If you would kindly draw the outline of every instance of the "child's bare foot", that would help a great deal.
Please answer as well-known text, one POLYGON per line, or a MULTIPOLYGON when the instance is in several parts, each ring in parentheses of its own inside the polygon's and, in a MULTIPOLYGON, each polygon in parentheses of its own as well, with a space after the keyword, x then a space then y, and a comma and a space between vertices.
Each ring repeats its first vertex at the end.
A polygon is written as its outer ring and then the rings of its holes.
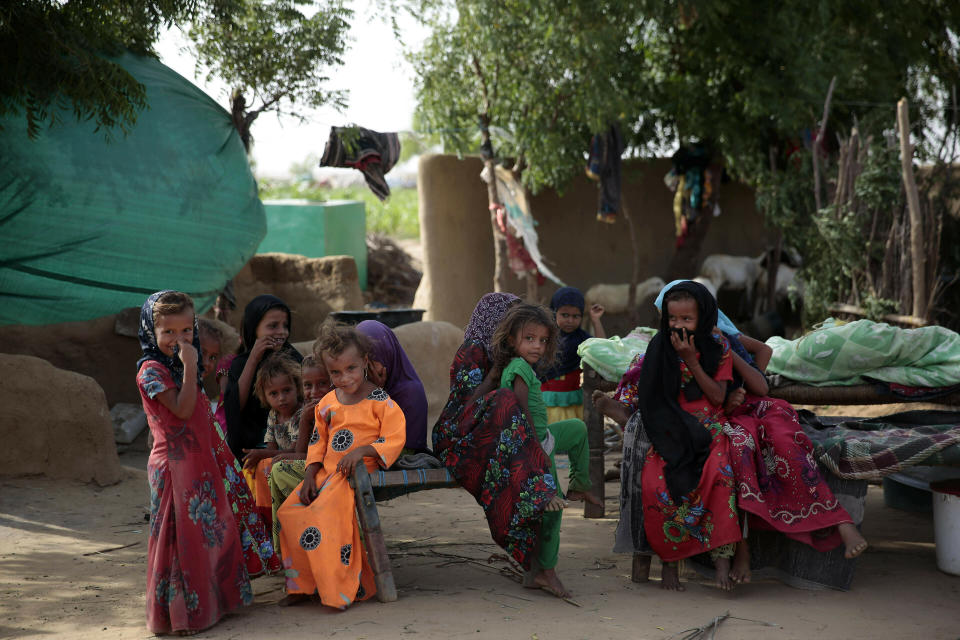
POLYGON ((649 555, 635 553, 633 557, 631 575, 632 582, 639 583, 644 583, 649 581, 649 577, 651 564, 651 556, 649 555))
POLYGON ((731 563, 729 558, 720 557, 716 559, 714 563, 716 571, 716 577, 718 586, 725 591, 732 591, 735 585, 730 575, 731 563))
POLYGON ((663 562, 661 576, 661 588, 665 590, 685 591, 685 587, 680 583, 679 576, 679 562, 663 562))
POLYGON ((562 498, 558 496, 554 496, 544 509, 547 511, 561 511, 568 506, 567 502, 562 498))
POLYGON ((850 559, 856 558, 864 552, 868 547, 868 543, 853 523, 844 523, 837 526, 846 549, 845 554, 845 558, 850 559))
POLYGON ((730 578, 734 584, 749 583, 752 576, 750 568, 750 560, 749 547, 745 539, 737 544, 737 548, 733 560, 732 567, 729 573, 730 578))
POLYGON ((569 490, 566 495, 567 501, 583 501, 595 505, 600 505, 602 504, 598 498, 594 494, 584 491, 569 490))
POLYGON ((559 579, 554 569, 543 569, 536 574, 533 579, 533 583, 529 585, 524 585, 528 588, 536 588, 541 589, 561 599, 570 598, 571 594, 565 587, 559 579))
POLYGON ((289 593, 276 604, 281 607, 286 607, 298 605, 310 600, 311 596, 309 594, 295 593, 289 593))
POLYGON ((602 406, 608 398, 604 392, 598 389, 593 391, 591 398, 594 404, 599 411, 603 414, 603 408, 602 406))

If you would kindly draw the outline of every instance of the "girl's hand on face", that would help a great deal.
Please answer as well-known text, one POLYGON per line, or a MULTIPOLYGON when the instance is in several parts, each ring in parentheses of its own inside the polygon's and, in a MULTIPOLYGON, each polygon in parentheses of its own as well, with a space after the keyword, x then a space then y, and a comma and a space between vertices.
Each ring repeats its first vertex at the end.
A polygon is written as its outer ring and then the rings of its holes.
POLYGON ((251 357, 258 361, 263 358, 267 351, 274 351, 278 349, 282 346, 283 342, 279 339, 272 336, 263 336, 258 338, 257 338, 251 350, 251 357))
POLYGON ((382 388, 387 379, 387 371, 384 365, 376 361, 371 359, 369 363, 367 374, 368 379, 376 386, 382 388))
POLYGON ((696 361, 696 348, 694 344, 694 334, 685 331, 684 334, 687 339, 683 339, 673 332, 670 333, 670 340, 672 345, 681 359, 689 365, 696 361))
POLYGON ((184 366, 196 366, 198 361, 198 352, 191 342, 182 339, 177 342, 179 357, 184 366))
POLYGON ((602 305, 598 304, 593 304, 590 308, 589 313, 591 320, 595 321, 600 319, 604 313, 605 309, 602 305))

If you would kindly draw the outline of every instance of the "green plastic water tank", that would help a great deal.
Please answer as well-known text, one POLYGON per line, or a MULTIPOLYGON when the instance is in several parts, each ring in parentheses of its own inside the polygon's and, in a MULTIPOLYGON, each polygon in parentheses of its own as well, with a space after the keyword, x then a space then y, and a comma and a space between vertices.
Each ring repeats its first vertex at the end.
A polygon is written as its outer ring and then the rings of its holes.
POLYGON ((356 260, 360 286, 364 291, 367 286, 367 258, 365 214, 364 202, 340 200, 323 202, 291 199, 263 201, 267 222, 267 233, 258 249, 258 253, 278 252, 303 255, 309 257, 321 257, 333 255, 350 255, 356 260))

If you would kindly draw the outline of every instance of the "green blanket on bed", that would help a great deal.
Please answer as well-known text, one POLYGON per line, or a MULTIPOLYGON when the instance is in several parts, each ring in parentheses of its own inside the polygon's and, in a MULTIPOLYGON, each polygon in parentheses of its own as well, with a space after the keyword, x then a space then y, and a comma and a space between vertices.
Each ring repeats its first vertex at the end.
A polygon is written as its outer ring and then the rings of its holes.
POLYGON ((865 319, 842 324, 829 317, 816 331, 792 341, 777 337, 770 338, 766 343, 775 350, 766 373, 779 374, 794 381, 815 386, 838 386, 862 384, 870 379, 916 387, 943 387, 960 383, 960 335, 943 327, 933 326, 914 329, 903 329, 865 319))

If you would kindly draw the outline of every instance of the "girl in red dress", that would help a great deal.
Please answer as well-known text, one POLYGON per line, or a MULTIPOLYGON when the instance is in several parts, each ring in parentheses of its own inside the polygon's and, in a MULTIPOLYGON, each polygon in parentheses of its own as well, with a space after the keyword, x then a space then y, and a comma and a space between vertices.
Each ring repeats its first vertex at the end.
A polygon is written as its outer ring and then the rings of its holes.
POLYGON ((154 442, 147 468, 151 494, 151 507, 147 565, 147 626, 151 632, 190 635, 213 625, 229 611, 252 602, 253 596, 238 529, 225 490, 220 469, 212 451, 214 436, 212 415, 199 386, 202 369, 198 362, 200 347, 193 302, 187 294, 163 290, 150 296, 142 307, 139 335, 143 356, 138 365, 137 383, 154 442))

